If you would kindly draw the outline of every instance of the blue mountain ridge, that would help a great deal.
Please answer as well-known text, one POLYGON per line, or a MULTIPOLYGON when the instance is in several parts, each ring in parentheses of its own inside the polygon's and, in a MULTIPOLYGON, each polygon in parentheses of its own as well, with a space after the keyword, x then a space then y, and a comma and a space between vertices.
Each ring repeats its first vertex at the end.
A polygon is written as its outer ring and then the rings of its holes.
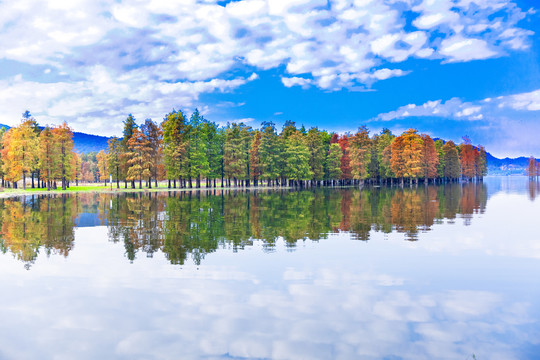
MULTIPOLYGON (((73 138, 75 149, 74 149, 77 153, 81 154, 93 152, 98 152, 101 150, 106 150, 108 145, 107 143, 110 137, 88 134, 80 132, 73 132, 73 138)), ((4 127, 9 130, 10 126, 0 124, 0 128, 4 127)), ((44 127, 40 126, 41 130, 44 127)))
MULTIPOLYGON (((528 164, 529 157, 507 158, 500 159, 495 157, 488 152, 486 154, 488 165, 488 175, 523 175, 528 164)), ((73 138, 76 152, 81 154, 93 152, 97 152, 107 149, 107 143, 110 137, 95 135, 79 132, 73 132, 73 138)), ((6 127, 8 130, 10 127, 6 125, 0 124, 0 127, 6 127)))

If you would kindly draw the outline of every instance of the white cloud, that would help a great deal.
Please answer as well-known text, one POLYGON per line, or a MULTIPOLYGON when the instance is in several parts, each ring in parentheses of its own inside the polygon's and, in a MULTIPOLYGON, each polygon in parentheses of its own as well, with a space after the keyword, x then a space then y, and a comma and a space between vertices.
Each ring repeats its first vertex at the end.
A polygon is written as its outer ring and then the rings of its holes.
POLYGON ((409 72, 405 72, 399 69, 395 69, 391 70, 392 69, 383 68, 385 69, 381 69, 377 70, 372 74, 369 76, 371 77, 378 80, 384 80, 393 77, 397 77, 406 75, 409 72))
POLYGON ((281 79, 283 84, 287 87, 300 86, 303 88, 307 88, 313 81, 310 79, 298 77, 292 77, 288 78, 286 77, 282 77, 281 79))
POLYGON ((486 41, 472 38, 465 38, 461 36, 455 36, 451 38, 443 40, 441 46, 440 53, 449 59, 447 60, 453 62, 476 60, 489 58, 498 55, 498 53, 490 49, 486 41))
POLYGON ((139 71, 135 70, 119 76, 100 66, 91 68, 86 81, 49 83, 40 83, 26 80, 19 76, 6 80, 0 80, 0 107, 4 110, 0 115, 0 123, 12 126, 17 124, 23 112, 29 108, 41 124, 58 124, 65 120, 77 131, 95 133, 97 129, 101 135, 111 135, 120 133, 123 119, 130 113, 140 120, 150 117, 158 121, 162 118, 164 113, 179 107, 193 109, 200 94, 216 92, 228 92, 258 78, 255 72, 247 78, 235 78, 230 80, 216 79, 205 81, 189 81, 170 83, 149 80, 139 71))
MULTIPOLYGON (((190 102, 203 92, 229 90, 241 85, 235 78, 254 80, 247 75, 256 70, 277 69, 284 86, 318 87, 328 91, 363 88, 375 82, 407 74, 398 64, 410 58, 441 59, 447 62, 470 61, 505 55, 509 51, 528 49, 533 32, 517 26, 518 22, 532 14, 521 10, 510 0, 471 1, 429 0, 399 2, 392 0, 379 1, 309 0, 247 0, 231 2, 224 7, 213 1, 188 0, 175 3, 159 0, 128 0, 117 3, 87 0, 41 2, 37 0, 0 3, 0 58, 35 65, 46 65, 51 74, 65 74, 56 87, 84 88, 82 99, 108 94, 108 103, 117 105, 127 99, 141 109, 147 104, 149 113, 170 100, 157 97, 165 95, 190 102), (404 11, 410 11, 413 17, 411 30, 404 20, 404 11), (95 67, 102 67, 111 79, 100 79, 95 67), (235 75, 240 69, 246 72, 245 76, 235 75)), ((60 102, 50 96, 36 104, 31 96, 22 101, 33 106, 34 111, 47 115, 47 101, 60 102)), ((39 84, 25 74, 32 88, 24 92, 31 94, 52 86, 39 84)), ((94 113, 102 111, 81 99, 78 104, 94 113)))
MULTIPOLYGON (((476 132, 483 133, 481 137, 488 140, 483 145, 496 156, 522 156, 526 154, 534 154, 538 157, 538 140, 537 135, 540 130, 540 125, 538 121, 538 113, 540 109, 540 89, 525 93, 488 98, 477 101, 465 102, 458 98, 453 98, 446 101, 439 100, 427 102, 421 105, 409 104, 392 111, 378 115, 375 120, 393 121, 411 118, 419 118, 428 117, 442 119, 446 121, 468 121, 472 123, 467 125, 462 123, 459 127, 471 129, 476 132), (480 124, 473 124, 479 120, 483 120, 480 124)), ((436 136, 444 136, 440 132, 436 136)))
POLYGON ((387 121, 409 117, 415 117, 432 116, 459 119, 473 120, 482 119, 485 114, 491 118, 497 117, 497 113, 502 113, 502 111, 517 111, 521 112, 525 111, 540 111, 540 89, 535 91, 524 93, 485 99, 473 102, 463 102, 457 98, 453 98, 444 102, 442 100, 430 101, 420 105, 410 104, 400 107, 395 111, 379 114, 377 118, 380 120, 387 121), (478 118, 481 114, 483 116, 478 118))
POLYGON ((540 111, 540 89, 528 93, 518 94, 507 97, 500 97, 496 99, 499 100, 499 106, 506 107, 510 107, 516 110, 540 111))

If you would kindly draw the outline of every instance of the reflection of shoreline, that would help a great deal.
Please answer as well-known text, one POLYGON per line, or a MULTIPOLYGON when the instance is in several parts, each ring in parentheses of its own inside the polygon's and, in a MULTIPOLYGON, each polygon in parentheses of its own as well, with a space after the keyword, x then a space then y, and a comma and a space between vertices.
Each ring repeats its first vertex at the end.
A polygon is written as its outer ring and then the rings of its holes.
MULTIPOLYGON (((110 189, 110 187, 99 189, 86 190, 82 189, 72 188, 69 190, 53 190, 49 191, 29 190, 9 190, 8 192, 0 191, 0 199, 4 198, 23 197, 35 195, 47 195, 52 196, 66 194, 94 194, 143 193, 168 192, 195 192, 218 191, 240 191, 261 190, 275 191, 278 190, 291 190, 293 191, 304 190, 298 187, 282 186, 268 186, 232 187, 224 186, 226 187, 208 188, 173 188, 161 187, 148 189, 116 188, 110 189)), ((358 188, 357 186, 351 185, 345 185, 347 186, 324 187, 329 189, 348 188, 358 188)))
MULTIPOLYGON (((484 181, 488 186, 488 199, 500 192, 503 192, 508 194, 515 193, 524 194, 523 190, 528 188, 531 182, 528 177, 524 175, 517 176, 488 176, 484 177, 484 181)), ((533 180, 532 183, 538 183, 538 181, 533 180)))
POLYGON ((404 189, 428 186, 439 186, 447 184, 456 184, 460 185, 469 184, 481 184, 482 182, 453 181, 451 182, 436 184, 408 184, 404 185, 396 184, 376 184, 346 185, 301 187, 287 186, 268 186, 264 185, 244 187, 240 186, 209 187, 177 188, 160 187, 156 188, 145 188, 141 189, 135 188, 110 188, 109 186, 98 189, 79 189, 75 186, 66 190, 43 190, 29 189, 25 190, 19 189, 7 189, 0 190, 0 199, 30 197, 34 195, 41 195, 54 196, 66 194, 98 194, 139 193, 174 192, 203 192, 236 191, 242 192, 259 191, 278 191, 282 190, 293 191, 300 191, 322 189, 361 189, 365 188, 369 189, 384 188, 400 188, 404 189))
POLYGON ((464 225, 469 225, 475 213, 484 213, 487 202, 486 184, 478 183, 450 183, 441 185, 403 187, 325 188, 297 190, 280 188, 276 190, 266 188, 243 190, 168 191, 127 193, 91 193, 54 196, 37 195, 0 200, 2 212, 2 250, 9 250, 24 262, 33 263, 42 246, 48 246, 48 253, 58 251, 66 257, 72 245, 75 227, 107 226, 109 241, 123 243, 128 260, 133 261, 143 252, 148 258, 161 249, 172 264, 182 264, 190 257, 199 264, 206 255, 224 246, 236 251, 252 246, 254 240, 263 240, 265 251, 273 251, 277 240, 282 237, 291 252, 302 239, 323 240, 333 233, 347 232, 353 240, 368 241, 374 232, 404 234, 405 240, 417 241, 420 233, 429 232, 435 223, 453 223, 458 216, 464 219, 464 225), (67 240, 52 241, 63 238, 67 240))
MULTIPOLYGON (((172 188, 162 187, 146 189, 115 187, 111 190, 109 186, 98 189, 79 189, 75 186, 67 190, 51 190, 51 191, 31 189, 24 190, 20 189, 5 189, 0 192, 0 199, 30 197, 34 195, 40 195, 55 196, 65 194, 113 194, 177 192, 194 192, 237 191, 241 192, 260 191, 278 191, 282 190, 293 191, 298 191, 320 189, 358 189, 366 188, 370 189, 381 188, 406 188, 424 187, 426 184, 408 185, 402 186, 398 184, 389 185, 381 184, 350 185, 311 187, 269 186, 264 185, 246 187, 236 186, 212 187, 208 188, 204 187, 196 188, 172 188)), ((500 191, 512 192, 521 190, 524 184, 528 182, 528 176, 491 176, 489 175, 484 177, 482 182, 470 182, 462 181, 445 183, 462 185, 471 184, 489 184, 489 189, 488 198, 500 191)), ((431 184, 427 186, 441 186, 446 184, 431 184)), ((160 185, 167 185, 163 181, 160 185)))

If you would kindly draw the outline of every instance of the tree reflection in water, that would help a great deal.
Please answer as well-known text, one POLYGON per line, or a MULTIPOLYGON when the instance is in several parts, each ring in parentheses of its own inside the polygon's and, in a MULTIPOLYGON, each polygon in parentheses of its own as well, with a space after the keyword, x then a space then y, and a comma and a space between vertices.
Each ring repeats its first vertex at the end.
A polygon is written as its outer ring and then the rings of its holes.
POLYGON ((237 251, 253 245, 254 241, 261 240, 265 251, 273 251, 279 238, 283 239, 288 250, 293 251, 299 241, 326 239, 330 233, 345 232, 353 239, 368 241, 372 231, 387 233, 394 232, 403 233, 406 240, 417 241, 420 233, 429 231, 435 223, 454 222, 457 217, 464 218, 464 224, 469 225, 475 213, 484 213, 487 201, 487 187, 481 183, 468 183, 407 188, 372 187, 294 191, 288 190, 260 190, 244 191, 216 190, 187 192, 107 193, 52 196, 33 196, 0 200, 2 238, 0 245, 2 251, 11 253, 29 268, 40 252, 67 256, 74 245, 74 228, 78 226, 106 225, 110 241, 123 243, 126 257, 133 262, 139 253, 151 257, 160 250, 172 264, 183 264, 190 258, 196 264, 200 264, 206 255, 221 247, 237 251))

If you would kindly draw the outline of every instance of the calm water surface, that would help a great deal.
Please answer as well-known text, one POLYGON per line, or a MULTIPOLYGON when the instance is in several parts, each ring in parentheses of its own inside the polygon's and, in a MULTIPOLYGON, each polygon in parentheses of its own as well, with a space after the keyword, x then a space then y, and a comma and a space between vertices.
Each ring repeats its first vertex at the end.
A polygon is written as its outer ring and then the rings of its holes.
POLYGON ((488 178, 484 183, 410 188, 327 189, 314 191, 277 191, 126 194, 83 194, 54 197, 30 197, 0 200, 0 217, 2 233, 0 261, 0 359, 399 359, 540 359, 540 198, 540 186, 523 178, 488 178))

